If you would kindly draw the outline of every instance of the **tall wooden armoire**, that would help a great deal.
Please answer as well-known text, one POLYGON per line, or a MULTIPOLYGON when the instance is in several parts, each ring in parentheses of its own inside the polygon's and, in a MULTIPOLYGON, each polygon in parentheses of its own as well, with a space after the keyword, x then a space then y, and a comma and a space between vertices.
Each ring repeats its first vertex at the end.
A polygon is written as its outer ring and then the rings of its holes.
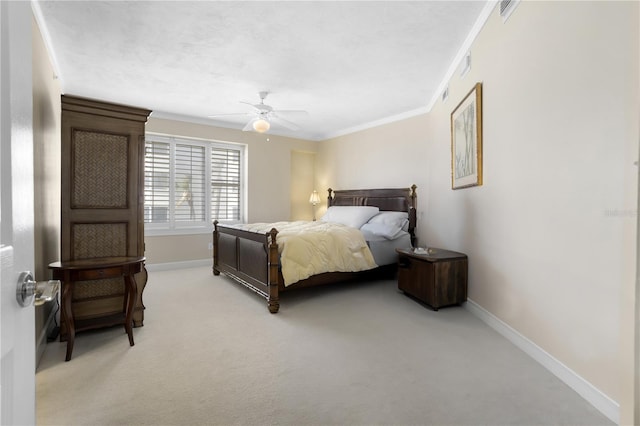
MULTIPOLYGON (((62 95, 61 188, 61 261, 118 256, 144 256, 144 146, 145 124, 151 111, 144 109, 114 104, 66 95, 62 95)), ((72 310, 76 320, 96 318, 122 311, 124 300, 124 282, 122 278, 75 282, 72 303, 72 310)), ((147 280, 146 268, 135 276, 138 292, 134 316, 134 326, 139 327, 143 325, 144 311, 142 296, 147 280)), ((61 340, 66 340, 66 328, 62 320, 61 340)))

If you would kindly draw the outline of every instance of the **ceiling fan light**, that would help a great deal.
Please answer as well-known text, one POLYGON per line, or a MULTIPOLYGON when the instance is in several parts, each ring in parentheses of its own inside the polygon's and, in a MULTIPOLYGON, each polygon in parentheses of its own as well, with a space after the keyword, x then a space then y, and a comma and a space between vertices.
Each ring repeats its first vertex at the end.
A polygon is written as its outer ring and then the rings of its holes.
POLYGON ((263 133, 269 130, 270 126, 270 123, 266 120, 261 118, 253 122, 253 126, 254 130, 260 133, 263 133))

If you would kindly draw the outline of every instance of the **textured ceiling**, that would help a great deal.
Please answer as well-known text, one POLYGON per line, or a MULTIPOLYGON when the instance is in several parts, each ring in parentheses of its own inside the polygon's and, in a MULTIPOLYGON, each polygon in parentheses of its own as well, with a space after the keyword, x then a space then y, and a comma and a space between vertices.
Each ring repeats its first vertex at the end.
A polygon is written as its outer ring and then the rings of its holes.
POLYGON ((426 110, 487 3, 483 1, 382 1, 244 2, 198 1, 194 2, 118 1, 38 1, 33 4, 37 19, 50 50, 64 93, 151 109, 157 117, 172 117, 240 129, 250 120, 250 116, 206 118, 213 114, 249 113, 252 107, 241 102, 259 103, 258 91, 270 91, 265 103, 276 109, 308 111, 309 115, 292 119, 301 129, 293 131, 274 124, 269 133, 319 141, 391 118, 426 110))

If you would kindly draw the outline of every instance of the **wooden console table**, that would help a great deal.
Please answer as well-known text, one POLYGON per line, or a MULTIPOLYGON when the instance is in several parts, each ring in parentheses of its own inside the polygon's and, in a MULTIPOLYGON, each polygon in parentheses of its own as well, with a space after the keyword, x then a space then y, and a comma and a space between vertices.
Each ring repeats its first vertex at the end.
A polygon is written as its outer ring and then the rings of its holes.
POLYGON ((145 259, 144 257, 108 257, 56 262, 52 263, 48 266, 52 271, 53 279, 62 281, 61 319, 66 325, 68 333, 67 339, 66 362, 71 359, 76 331, 123 324, 129 338, 130 346, 134 345, 132 325, 137 293, 137 287, 134 275, 142 270, 145 259), (72 301, 74 282, 95 280, 117 277, 124 277, 125 293, 122 312, 97 318, 74 321, 72 306, 72 301))

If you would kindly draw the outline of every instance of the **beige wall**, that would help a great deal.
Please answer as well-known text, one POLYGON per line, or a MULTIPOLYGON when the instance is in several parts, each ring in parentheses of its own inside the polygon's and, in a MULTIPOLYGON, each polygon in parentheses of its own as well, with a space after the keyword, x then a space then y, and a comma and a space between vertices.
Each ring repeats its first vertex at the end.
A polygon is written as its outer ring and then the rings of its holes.
POLYGON ((33 41, 33 123, 34 147, 34 182, 35 262, 35 271, 36 279, 46 279, 49 275, 48 264, 59 260, 60 224, 60 182, 61 170, 60 166, 61 136, 60 128, 61 124, 60 89, 58 82, 55 78, 47 51, 37 25, 33 19, 32 23, 33 41))
MULTIPOLYGON (((315 153, 292 151, 291 156, 291 211, 290 220, 313 220, 313 207, 309 202, 310 195, 314 189, 315 175, 315 153)), ((322 198, 323 191, 317 191, 322 198)))
MULTIPOLYGON (((32 35, 33 125, 34 165, 34 272, 35 280, 46 280, 50 278, 49 263, 59 260, 60 234, 60 158, 61 144, 60 127, 61 121, 60 98, 60 90, 58 82, 54 77, 54 73, 41 35, 36 22, 32 18, 32 35)), ((54 314, 54 303, 50 302, 35 308, 36 363, 40 360, 45 348, 48 328, 54 326, 48 321, 54 314)))
MULTIPOLYGON (((322 203, 318 210, 319 216, 326 211, 327 206, 325 189, 330 188, 336 190, 370 188, 386 188, 409 187, 414 184, 418 184, 418 191, 423 194, 418 198, 418 207, 421 212, 425 210, 426 193, 427 189, 425 184, 428 180, 429 169, 425 167, 427 156, 426 132, 428 123, 425 116, 420 116, 321 142, 317 154, 316 179, 316 187, 322 189, 321 196, 322 203)), ((418 226, 420 227, 421 217, 418 217, 418 226)))
POLYGON ((145 250, 146 264, 150 265, 179 262, 189 262, 197 260, 210 259, 213 265, 212 256, 213 252, 208 248, 212 241, 212 234, 208 232, 199 234, 187 235, 153 236, 145 235, 145 250))
POLYGON ((471 70, 464 78, 456 74, 449 83, 449 98, 445 103, 438 101, 429 114, 323 142, 318 152, 318 187, 327 184, 340 188, 418 185, 418 244, 444 247, 468 253, 470 260, 469 298, 544 350, 622 406, 622 420, 629 423, 628 377, 633 377, 633 352, 624 340, 633 337, 633 304, 636 252, 637 167, 632 163, 638 158, 638 2, 522 2, 505 24, 495 10, 471 47, 471 70), (450 189, 450 113, 476 82, 483 82, 484 186, 454 191, 450 189))
MULTIPOLYGON (((316 151, 318 143, 290 138, 222 128, 189 122, 155 118, 152 114, 146 127, 147 132, 230 142, 247 145, 247 222, 273 222, 292 218, 292 199, 299 198, 301 194, 292 194, 292 181, 311 178, 305 176, 292 176, 292 152, 305 152, 312 153, 316 151)), ((145 236, 147 264, 153 264, 190 261, 210 258, 212 254, 207 245, 212 241, 212 235, 208 233, 190 236, 145 236)))

